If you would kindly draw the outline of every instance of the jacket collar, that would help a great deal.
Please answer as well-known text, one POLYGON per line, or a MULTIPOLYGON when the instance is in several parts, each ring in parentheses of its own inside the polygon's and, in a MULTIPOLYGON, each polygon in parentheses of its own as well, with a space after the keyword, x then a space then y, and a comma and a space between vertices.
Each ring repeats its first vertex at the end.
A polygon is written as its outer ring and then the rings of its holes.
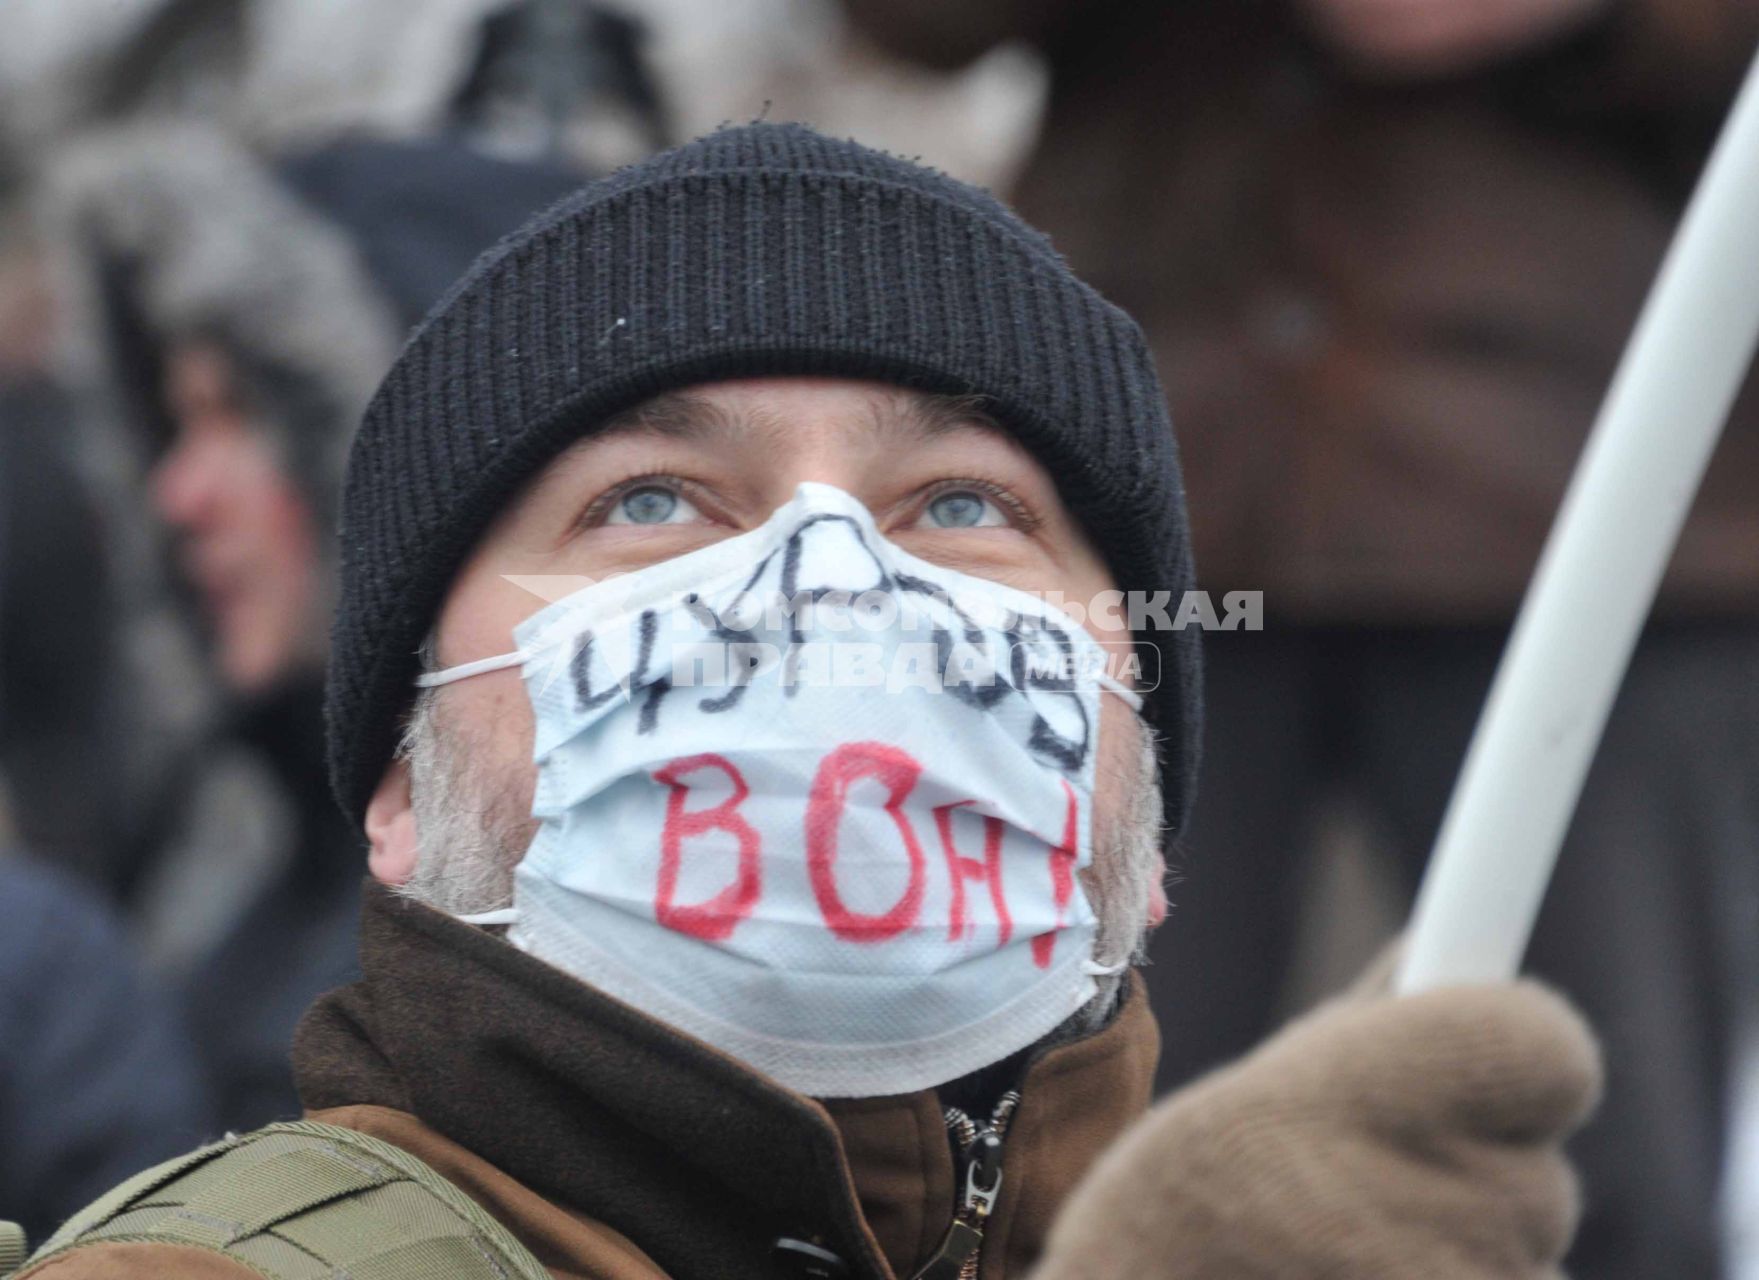
MULTIPOLYGON (((787 1090, 716 1050, 647 1017, 484 932, 371 885, 367 891, 361 944, 363 980, 320 999, 300 1026, 294 1045, 294 1071, 302 1100, 311 1110, 367 1103, 406 1111, 554 1202, 598 1219, 634 1241, 671 1275, 771 1280, 771 1247, 778 1237, 815 1240, 846 1259, 853 1275, 879 1280, 908 1274, 931 1253, 952 1215, 955 1177, 934 1091, 826 1105, 787 1090)), ((1124 1007, 1104 1030, 1042 1051, 1029 1063, 1004 1157, 1002 1193, 986 1233, 984 1278, 1022 1275, 1036 1255, 1055 1208, 1095 1157, 1146 1104, 1159 1041, 1138 979, 1124 1007)))

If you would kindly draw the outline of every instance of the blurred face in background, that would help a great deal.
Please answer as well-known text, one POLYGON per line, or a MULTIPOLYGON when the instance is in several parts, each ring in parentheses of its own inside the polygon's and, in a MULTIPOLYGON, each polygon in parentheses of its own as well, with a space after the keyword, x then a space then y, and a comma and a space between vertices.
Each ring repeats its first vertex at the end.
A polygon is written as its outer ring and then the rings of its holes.
POLYGON ((208 344, 174 347, 167 361, 165 400, 174 428, 173 441, 150 475, 150 498, 156 512, 176 535, 178 567, 198 595, 213 636, 219 672, 235 693, 249 695, 267 690, 321 653, 321 625, 317 622, 319 585, 316 531, 308 502, 287 472, 270 432, 250 417, 225 354, 208 344))
POLYGON ((50 344, 55 329, 54 298, 41 260, 29 240, 9 233, 12 229, 0 224, 0 381, 26 381, 43 375, 50 363, 50 344))

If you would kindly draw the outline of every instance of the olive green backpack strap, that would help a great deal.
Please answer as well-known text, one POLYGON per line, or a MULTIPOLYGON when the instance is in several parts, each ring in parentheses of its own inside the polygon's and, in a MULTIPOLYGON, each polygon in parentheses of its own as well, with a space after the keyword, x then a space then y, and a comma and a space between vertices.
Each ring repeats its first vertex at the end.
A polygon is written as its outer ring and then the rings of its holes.
POLYGON ((499 1223, 460 1190, 407 1151, 352 1130, 306 1121, 277 1124, 215 1144, 140 1174, 70 1219, 29 1261, 28 1267, 86 1245, 148 1241, 206 1248, 248 1266, 271 1280, 423 1280, 440 1275, 454 1280, 550 1280, 549 1272, 499 1223))
POLYGON ((25 1233, 20 1225, 7 1221, 0 1221, 0 1278, 9 1275, 21 1265, 27 1253, 25 1233))

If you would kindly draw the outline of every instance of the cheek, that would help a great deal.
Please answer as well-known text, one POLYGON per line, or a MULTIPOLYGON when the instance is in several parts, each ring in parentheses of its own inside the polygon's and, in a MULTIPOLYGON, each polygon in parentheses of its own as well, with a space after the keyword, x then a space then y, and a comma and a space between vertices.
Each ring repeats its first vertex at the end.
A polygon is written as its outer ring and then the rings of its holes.
MULTIPOLYGON (((1094 844, 1096 857, 1129 855, 1129 865, 1146 876, 1151 869, 1139 865, 1141 833, 1129 833, 1129 844, 1120 842, 1120 824, 1141 821, 1140 797, 1132 794, 1135 787, 1158 785, 1155 776, 1146 777, 1142 756, 1145 727, 1139 718, 1114 697, 1102 698, 1101 727, 1094 801, 1094 844)), ((1168 917, 1164 856, 1156 858, 1146 884, 1145 924, 1156 928, 1168 917)))
POLYGON ((533 762, 534 724, 530 701, 516 668, 477 676, 449 687, 452 698, 448 713, 454 722, 469 727, 461 737, 474 757, 466 763, 479 778, 491 779, 509 811, 530 814, 537 771, 533 762))
POLYGON ((315 579, 317 550, 310 515, 304 503, 295 495, 283 492, 265 499, 259 526, 266 561, 276 566, 280 590, 289 612, 296 616, 303 611, 312 593, 315 579))
POLYGON ((497 567, 475 563, 462 571, 440 614, 437 631, 437 665, 444 667, 510 652, 515 648, 513 631, 522 621, 545 607, 551 598, 561 598, 579 585, 570 579, 553 584, 545 578, 521 578, 522 583, 513 581, 497 567))
POLYGON ((1115 827, 1129 800, 1128 791, 1137 781, 1141 729, 1139 720, 1115 697, 1102 695, 1094 799, 1094 840, 1096 848, 1109 847, 1115 827))
POLYGON ((221 495, 229 523, 241 540, 249 543, 259 562, 288 568, 309 566, 315 556, 315 539, 310 509, 299 490, 285 475, 267 447, 253 441, 240 444, 225 456, 223 465, 216 465, 212 478, 221 495))

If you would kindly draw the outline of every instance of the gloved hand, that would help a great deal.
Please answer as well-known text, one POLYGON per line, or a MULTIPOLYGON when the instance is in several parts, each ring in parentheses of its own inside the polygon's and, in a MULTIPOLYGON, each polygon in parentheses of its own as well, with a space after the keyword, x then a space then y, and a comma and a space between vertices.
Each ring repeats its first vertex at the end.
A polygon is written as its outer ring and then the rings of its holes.
POLYGON ((1455 1280, 1555 1277, 1579 1216, 1575 1179, 1559 1145, 1590 1113, 1601 1089, 1597 1043, 1581 1018, 1561 997, 1528 980, 1508 985, 1454 988, 1405 997, 1343 997, 1298 1020, 1246 1057, 1182 1089, 1156 1106, 1102 1157, 1060 1212, 1034 1280, 1218 1280, 1313 1277, 1455 1280))

